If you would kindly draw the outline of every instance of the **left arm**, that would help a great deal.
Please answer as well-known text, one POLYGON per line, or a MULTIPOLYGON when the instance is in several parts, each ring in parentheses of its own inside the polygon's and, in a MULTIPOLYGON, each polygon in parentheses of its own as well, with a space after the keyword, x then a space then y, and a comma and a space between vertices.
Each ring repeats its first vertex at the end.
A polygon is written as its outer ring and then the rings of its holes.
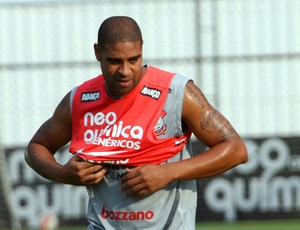
POLYGON ((190 81, 186 86, 183 103, 182 116, 183 121, 199 140, 210 148, 201 154, 197 154, 192 158, 164 165, 146 165, 127 170, 128 172, 122 179, 122 189, 126 194, 136 196, 145 195, 158 190, 164 187, 169 183, 174 181, 196 179, 209 177, 220 174, 238 165, 247 161, 247 150, 241 138, 229 122, 224 116, 211 106, 199 88, 190 81))

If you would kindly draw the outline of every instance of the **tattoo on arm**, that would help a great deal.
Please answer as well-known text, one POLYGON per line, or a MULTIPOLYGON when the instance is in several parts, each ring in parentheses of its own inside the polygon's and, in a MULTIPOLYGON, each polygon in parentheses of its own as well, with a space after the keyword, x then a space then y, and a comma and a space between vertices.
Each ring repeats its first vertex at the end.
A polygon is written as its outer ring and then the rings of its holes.
POLYGON ((211 135, 212 135, 217 132, 221 132, 222 138, 226 139, 230 137, 235 139, 239 137, 232 126, 231 125, 219 112, 212 107, 210 105, 202 92, 198 88, 194 86, 193 82, 189 82, 187 85, 187 89, 189 93, 201 107, 203 111, 200 115, 199 119, 200 121, 200 126, 203 131, 205 131, 211 135))
POLYGON ((39 128, 38 133, 40 135, 44 136, 48 136, 49 134, 49 130, 51 126, 51 121, 50 119, 48 120, 39 128))
POLYGON ((223 140, 224 139, 226 139, 230 137, 238 138, 238 136, 234 129, 230 124, 219 112, 212 108, 210 108, 205 117, 204 115, 202 119, 200 119, 200 125, 202 129, 206 131, 210 134, 212 134, 216 132, 221 132, 223 140))
POLYGON ((203 94, 200 90, 195 90, 198 88, 194 87, 190 87, 195 84, 191 83, 193 82, 189 82, 186 86, 188 91, 191 95, 201 107, 202 109, 206 107, 207 106, 203 103, 206 102, 206 100, 203 94), (204 99, 204 102, 203 101, 204 99))

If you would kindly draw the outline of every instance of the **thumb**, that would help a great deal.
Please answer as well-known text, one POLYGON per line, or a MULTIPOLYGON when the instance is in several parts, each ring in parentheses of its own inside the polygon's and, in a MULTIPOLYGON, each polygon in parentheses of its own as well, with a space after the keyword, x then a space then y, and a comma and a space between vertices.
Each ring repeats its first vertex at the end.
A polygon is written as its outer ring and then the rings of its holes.
POLYGON ((82 158, 77 155, 75 155, 71 158, 74 160, 80 162, 84 161, 82 158))
POLYGON ((127 173, 129 173, 137 170, 142 167, 140 166, 136 166, 138 167, 130 167, 125 169, 127 173))

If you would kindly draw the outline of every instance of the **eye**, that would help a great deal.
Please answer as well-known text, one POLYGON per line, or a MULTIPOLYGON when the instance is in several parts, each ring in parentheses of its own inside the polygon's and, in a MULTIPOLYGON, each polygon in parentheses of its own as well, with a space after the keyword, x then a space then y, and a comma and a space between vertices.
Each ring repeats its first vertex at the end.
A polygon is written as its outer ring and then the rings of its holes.
POLYGON ((136 63, 139 59, 139 57, 135 57, 130 59, 129 58, 129 62, 132 64, 136 63))
POLYGON ((112 59, 108 59, 108 62, 113 65, 116 65, 121 63, 122 62, 118 59, 114 59, 110 58, 112 59))

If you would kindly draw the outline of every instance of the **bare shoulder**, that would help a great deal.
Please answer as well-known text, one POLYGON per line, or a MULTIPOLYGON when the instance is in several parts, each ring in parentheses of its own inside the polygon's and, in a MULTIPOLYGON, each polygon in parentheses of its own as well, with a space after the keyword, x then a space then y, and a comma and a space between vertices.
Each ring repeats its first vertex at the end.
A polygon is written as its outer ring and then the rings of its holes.
POLYGON ((70 91, 63 98, 57 106, 52 116, 42 124, 33 137, 31 141, 42 144, 54 152, 60 147, 70 141, 72 129, 72 123, 70 103, 70 91))
POLYGON ((182 116, 184 120, 190 118, 190 117, 195 115, 199 116, 204 113, 206 113, 211 110, 211 106, 205 96, 199 88, 195 85, 193 81, 188 81, 185 88, 183 105, 182 116))
POLYGON ((60 117, 63 119, 68 120, 68 118, 71 118, 71 107, 70 103, 71 91, 65 95, 56 108, 54 114, 52 115, 60 117))
POLYGON ((183 105, 182 116, 184 121, 195 135, 206 144, 209 146, 227 139, 239 139, 239 136, 233 127, 227 119, 209 103, 207 99, 201 90, 190 80, 186 85, 183 105))

